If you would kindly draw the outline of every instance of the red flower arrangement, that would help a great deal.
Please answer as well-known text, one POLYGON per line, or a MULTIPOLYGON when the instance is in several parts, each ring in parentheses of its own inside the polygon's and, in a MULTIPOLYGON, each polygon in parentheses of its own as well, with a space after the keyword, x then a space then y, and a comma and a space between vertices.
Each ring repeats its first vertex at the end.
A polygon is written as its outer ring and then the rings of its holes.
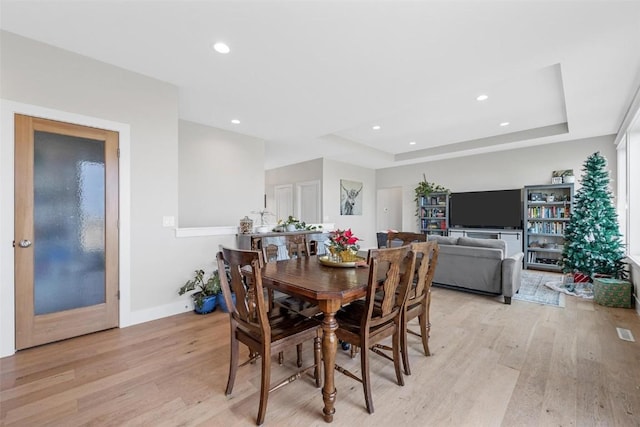
POLYGON ((356 252, 360 248, 357 243, 360 239, 353 235, 351 229, 343 230, 338 229, 331 232, 328 244, 335 252, 341 252, 349 250, 356 252))

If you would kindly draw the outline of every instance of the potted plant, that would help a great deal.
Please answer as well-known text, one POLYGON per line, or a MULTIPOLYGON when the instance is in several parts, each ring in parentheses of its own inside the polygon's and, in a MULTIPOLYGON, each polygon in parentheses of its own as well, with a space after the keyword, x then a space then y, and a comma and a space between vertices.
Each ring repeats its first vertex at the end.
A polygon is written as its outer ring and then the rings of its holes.
POLYGON ((306 224, 291 215, 289 215, 287 219, 283 221, 281 220, 278 222, 283 226, 284 230, 282 231, 290 231, 303 230, 306 228, 306 224))
MULTIPOLYGON (((226 313, 228 313, 231 311, 227 305, 221 290, 217 299, 217 303, 221 310, 226 313)), ((225 271, 227 283, 231 284, 231 274, 230 269, 228 265, 225 266, 225 271)), ((232 305, 236 303, 236 295, 231 288, 232 305)), ((213 272, 213 276, 217 279, 218 283, 220 283, 219 270, 213 272)))
POLYGON ((357 252, 360 247, 357 242, 361 240, 352 233, 351 229, 343 230, 338 229, 331 232, 329 239, 325 244, 330 254, 335 257, 339 258, 341 262, 351 262, 357 260, 357 252))
POLYGON ((450 193, 450 190, 438 184, 433 183, 426 181, 426 176, 427 175, 423 174, 423 179, 414 190, 415 192, 415 197, 414 201, 417 202, 419 201, 420 197, 427 197, 433 192, 450 193))
POLYGON ((191 291, 197 291, 192 294, 192 298, 194 303, 194 311, 199 314, 205 314, 214 311, 216 306, 218 296, 221 290, 220 283, 220 279, 216 271, 205 281, 205 274, 204 270, 201 269, 195 270, 194 277, 186 282, 178 291, 179 296, 191 291))
POLYGON ((426 176, 427 175, 423 174, 423 179, 414 190, 415 194, 414 200, 417 207, 416 214, 419 219, 420 215, 420 209, 421 203, 419 203, 422 196, 423 197, 428 198, 430 194, 434 192, 439 193, 445 193, 450 194, 450 190, 438 184, 426 181, 426 176))

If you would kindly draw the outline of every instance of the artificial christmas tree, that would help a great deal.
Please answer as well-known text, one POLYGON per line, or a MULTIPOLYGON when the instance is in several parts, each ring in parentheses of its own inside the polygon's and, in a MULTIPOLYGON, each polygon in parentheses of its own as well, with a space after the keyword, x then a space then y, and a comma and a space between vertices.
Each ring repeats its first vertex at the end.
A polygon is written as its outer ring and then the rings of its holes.
POLYGON ((623 261, 624 253, 615 209, 612 202, 609 173, 606 169, 607 161, 598 151, 588 157, 583 166, 584 174, 581 181, 581 188, 576 193, 574 200, 574 210, 565 230, 565 240, 562 256, 562 267, 564 273, 584 273, 593 280, 594 275, 601 274, 623 279, 625 273, 623 261))

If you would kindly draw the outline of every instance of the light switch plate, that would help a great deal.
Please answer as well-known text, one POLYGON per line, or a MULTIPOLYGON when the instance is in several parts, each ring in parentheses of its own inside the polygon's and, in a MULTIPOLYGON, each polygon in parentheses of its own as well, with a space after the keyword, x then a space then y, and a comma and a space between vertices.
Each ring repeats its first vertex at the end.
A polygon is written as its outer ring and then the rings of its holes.
POLYGON ((162 226, 165 227, 174 227, 175 225, 175 217, 173 216, 163 216, 162 222, 162 226))

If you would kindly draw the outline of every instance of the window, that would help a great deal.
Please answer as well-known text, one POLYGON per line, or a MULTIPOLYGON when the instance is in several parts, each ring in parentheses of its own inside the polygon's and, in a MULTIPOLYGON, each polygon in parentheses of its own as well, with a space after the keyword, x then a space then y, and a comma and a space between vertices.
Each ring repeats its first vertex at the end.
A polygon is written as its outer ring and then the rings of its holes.
POLYGON ((635 124, 627 134, 627 160, 626 165, 627 187, 627 203, 626 220, 627 234, 628 254, 640 265, 640 168, 636 165, 640 165, 640 120, 636 119, 635 124), (635 165, 635 167, 630 166, 635 165))
POLYGON ((619 141, 617 147, 617 180, 618 210, 621 234, 623 234, 628 256, 638 265, 640 264, 640 170, 637 166, 640 162, 640 110, 638 110, 624 134, 619 136, 619 141))

